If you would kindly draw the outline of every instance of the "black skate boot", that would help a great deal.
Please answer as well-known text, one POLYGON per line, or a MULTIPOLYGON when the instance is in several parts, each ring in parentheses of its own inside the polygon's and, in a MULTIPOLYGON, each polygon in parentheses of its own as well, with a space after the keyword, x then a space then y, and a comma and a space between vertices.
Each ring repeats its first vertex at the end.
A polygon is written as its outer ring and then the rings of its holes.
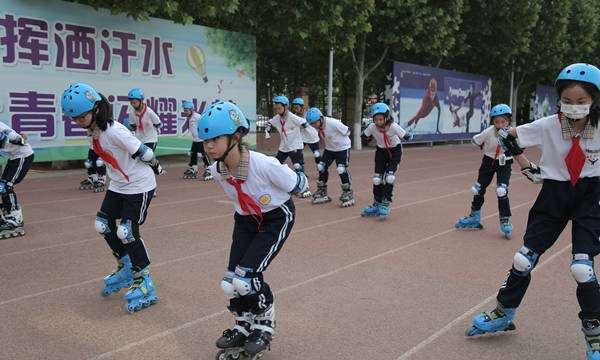
POLYGON ((252 331, 246 341, 244 348, 251 360, 259 359, 263 356, 265 351, 270 350, 270 344, 273 339, 275 326, 275 313, 274 304, 271 304, 265 311, 255 316, 253 325, 252 326, 252 331))
POLYGON ((319 204, 329 202, 331 201, 331 199, 327 194, 327 185, 326 183, 322 181, 318 181, 317 184, 317 191, 313 194, 313 198, 312 203, 315 204, 319 204))
POLYGON ((203 179, 204 181, 208 181, 213 180, 213 177, 209 169, 207 168, 205 168, 203 175, 203 179))
POLYGON ((350 182, 345 184, 341 184, 342 189, 342 193, 340 197, 341 205, 341 207, 344 207, 353 206, 355 202, 353 197, 353 193, 350 182))
POLYGON ((244 346, 250 332, 250 328, 253 321, 253 314, 249 313, 240 313, 232 311, 236 321, 236 324, 233 329, 227 329, 223 332, 221 337, 216 341, 216 345, 219 350, 216 357, 217 360, 233 360, 238 359, 242 356, 247 356, 244 350, 244 346))
POLYGON ((98 176, 98 178, 93 184, 93 191, 96 193, 105 191, 105 183, 106 177, 105 175, 103 176, 98 176))
POLYGON ((87 176, 89 177, 80 182, 80 186, 79 189, 82 190, 91 190, 93 187, 93 181, 91 176, 87 176))
POLYGON ((0 238, 9 238, 14 237, 21 236, 25 235, 24 224, 22 213, 20 205, 17 205, 16 209, 9 211, 4 211, 4 213, 1 217, 0 228, 0 238))
POLYGON ((189 169, 184 172, 184 176, 182 177, 185 179, 196 179, 198 174, 198 170, 197 165, 192 165, 189 169))

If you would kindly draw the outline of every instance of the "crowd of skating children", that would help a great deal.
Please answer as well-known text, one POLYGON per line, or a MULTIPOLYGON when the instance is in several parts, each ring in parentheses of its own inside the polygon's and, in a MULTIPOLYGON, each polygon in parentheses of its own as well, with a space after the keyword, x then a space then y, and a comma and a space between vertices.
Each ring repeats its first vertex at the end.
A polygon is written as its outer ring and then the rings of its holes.
MULTIPOLYGON (((250 150, 242 140, 249 130, 249 123, 244 113, 234 103, 223 101, 212 104, 201 114, 196 113, 193 102, 185 101, 182 106, 186 119, 184 128, 192 134, 189 167, 184 174, 185 179, 198 178, 198 155, 204 164, 203 180, 215 179, 233 202, 235 210, 233 237, 228 264, 220 283, 236 325, 217 339, 218 359, 236 359, 242 355, 258 360, 268 348, 275 332, 275 298, 270 285, 265 281, 264 272, 280 251, 292 230, 296 215, 293 197, 311 198, 314 205, 332 201, 328 194, 329 167, 335 161, 342 192, 339 199, 342 208, 355 205, 350 171, 350 129, 339 120, 325 115, 316 107, 306 109, 303 98, 296 98, 290 103, 286 96, 277 96, 274 101, 276 115, 267 122, 266 133, 276 129, 281 138, 276 156, 272 157, 250 150), (312 153, 318 174, 316 188, 312 193, 305 172, 304 149, 307 145, 312 153), (261 201, 267 192, 269 201, 261 201), (288 157, 292 167, 285 164, 288 157)), ((555 84, 560 101, 558 113, 525 125, 510 127, 512 111, 506 104, 498 104, 491 109, 490 126, 472 138, 472 143, 483 151, 469 213, 456 222, 457 229, 481 229, 481 209, 486 191, 495 174, 500 227, 506 238, 511 239, 509 184, 513 162, 517 162, 523 174, 532 182, 543 184, 529 215, 522 248, 516 252, 507 279, 498 294, 496 307, 475 317, 466 334, 470 336, 515 329, 514 317, 531 279, 531 272, 542 254, 552 246, 568 222, 572 221, 573 258, 570 270, 577 283, 577 297, 581 310, 579 314, 586 343, 588 359, 600 360, 600 287, 595 276, 593 259, 600 251, 600 166, 594 161, 600 148, 598 121, 600 114, 600 70, 593 65, 577 63, 567 66, 558 75, 555 84), (539 167, 524 156, 523 147, 540 147, 542 154, 539 167)), ((90 149, 85 165, 88 175, 79 188, 104 193, 107 173, 111 179, 93 226, 105 239, 117 263, 116 270, 104 279, 104 297, 125 287, 126 312, 134 312, 154 304, 158 299, 149 268, 150 260, 140 232, 156 189, 155 176, 165 173, 155 155, 161 125, 159 117, 144 101, 144 92, 137 87, 128 93, 131 109, 126 125, 113 121, 109 101, 89 84, 78 82, 67 87, 61 98, 63 114, 88 131, 90 149)), ((373 178, 373 203, 363 208, 361 215, 387 218, 390 212, 396 175, 403 154, 402 141, 411 141, 414 136, 392 120, 389 106, 380 102, 371 106, 372 123, 360 134, 376 142, 373 178)), ((26 175, 34 156, 25 134, 19 134, 0 122, 0 151, 9 159, 0 179, 2 214, 0 218, 0 237, 24 236, 23 219, 14 188, 26 175)))

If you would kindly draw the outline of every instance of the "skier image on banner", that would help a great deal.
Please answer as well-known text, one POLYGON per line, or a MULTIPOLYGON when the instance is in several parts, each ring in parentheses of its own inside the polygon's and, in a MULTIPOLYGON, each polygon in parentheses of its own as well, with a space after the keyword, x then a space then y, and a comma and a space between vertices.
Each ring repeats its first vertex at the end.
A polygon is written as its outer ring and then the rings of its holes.
MULTIPOLYGON (((475 83, 472 82, 470 85, 470 89, 468 94, 465 97, 459 107, 460 108, 465 105, 468 100, 469 104, 469 109, 465 115, 466 125, 465 133, 469 133, 469 126, 470 120, 474 113, 474 106, 476 98, 482 95, 481 92, 475 92, 475 83)), ((459 126, 460 123, 458 115, 455 115, 455 121, 454 126, 459 126)), ((458 111, 458 109, 455 110, 458 111)))
POLYGON ((424 96, 422 102, 422 104, 416 115, 410 120, 408 121, 407 126, 412 132, 420 119, 424 118, 430 114, 434 107, 436 107, 438 111, 437 116, 436 130, 436 134, 440 134, 441 132, 439 128, 440 115, 441 111, 440 110, 439 97, 437 89, 437 83, 436 79, 432 77, 430 80, 424 96))

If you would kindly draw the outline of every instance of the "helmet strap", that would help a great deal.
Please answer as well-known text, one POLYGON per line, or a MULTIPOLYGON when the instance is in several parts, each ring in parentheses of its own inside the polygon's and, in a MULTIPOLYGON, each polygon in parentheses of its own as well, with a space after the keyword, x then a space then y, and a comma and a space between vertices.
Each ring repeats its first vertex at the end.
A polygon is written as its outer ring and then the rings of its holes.
POLYGON ((228 135, 228 140, 227 149, 221 157, 214 159, 217 161, 224 162, 225 159, 233 148, 239 144, 237 143, 236 143, 232 145, 232 140, 233 134, 229 134, 231 135, 228 135))

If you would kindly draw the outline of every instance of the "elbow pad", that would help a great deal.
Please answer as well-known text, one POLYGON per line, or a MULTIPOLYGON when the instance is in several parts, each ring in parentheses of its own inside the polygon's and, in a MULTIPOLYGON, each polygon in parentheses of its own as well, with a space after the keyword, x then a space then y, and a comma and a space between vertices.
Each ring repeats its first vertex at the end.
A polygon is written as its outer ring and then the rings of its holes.
POLYGON ((142 161, 149 164, 153 163, 156 159, 154 154, 152 150, 145 145, 141 144, 139 149, 132 156, 133 160, 137 157, 142 161))

